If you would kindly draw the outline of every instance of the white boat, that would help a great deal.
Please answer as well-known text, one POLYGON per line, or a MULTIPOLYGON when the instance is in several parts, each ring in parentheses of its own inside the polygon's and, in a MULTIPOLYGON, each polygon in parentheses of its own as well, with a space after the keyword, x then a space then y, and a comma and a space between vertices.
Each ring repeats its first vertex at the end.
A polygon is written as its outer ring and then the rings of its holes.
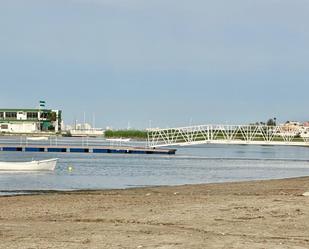
POLYGON ((44 140, 42 141, 46 140, 44 141, 48 140, 48 137, 27 137, 27 140, 34 141, 41 141, 44 140))
POLYGON ((129 142, 130 140, 130 138, 125 139, 121 138, 112 138, 110 139, 106 139, 106 141, 115 142, 129 142))
POLYGON ((54 158, 54 159, 41 160, 37 161, 19 162, 0 162, 0 171, 50 171, 54 170, 57 162, 58 158, 54 158))

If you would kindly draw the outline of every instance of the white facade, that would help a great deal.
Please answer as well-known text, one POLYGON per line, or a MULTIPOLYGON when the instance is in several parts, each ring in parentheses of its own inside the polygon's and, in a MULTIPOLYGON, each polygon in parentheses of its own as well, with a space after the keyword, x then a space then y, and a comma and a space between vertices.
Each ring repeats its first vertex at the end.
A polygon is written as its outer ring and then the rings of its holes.
POLYGON ((1 123, 0 126, 0 132, 15 133, 33 133, 38 131, 38 126, 36 122, 19 122, 17 123, 1 123))
POLYGON ((57 110, 51 110, 56 113, 57 119, 57 120, 53 122, 54 128, 55 126, 55 131, 58 131, 62 128, 60 123, 60 126, 58 123, 59 112, 61 111, 57 110))
POLYGON ((17 112, 17 120, 27 120, 27 116, 26 112, 19 111, 21 112, 17 112))

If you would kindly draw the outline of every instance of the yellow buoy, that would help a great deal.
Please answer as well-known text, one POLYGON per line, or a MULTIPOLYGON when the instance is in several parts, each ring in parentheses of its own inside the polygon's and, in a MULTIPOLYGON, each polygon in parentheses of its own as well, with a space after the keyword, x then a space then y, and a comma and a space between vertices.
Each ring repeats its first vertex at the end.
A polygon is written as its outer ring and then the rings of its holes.
POLYGON ((70 165, 68 168, 68 172, 69 170, 71 172, 73 169, 72 165, 71 167, 70 165))

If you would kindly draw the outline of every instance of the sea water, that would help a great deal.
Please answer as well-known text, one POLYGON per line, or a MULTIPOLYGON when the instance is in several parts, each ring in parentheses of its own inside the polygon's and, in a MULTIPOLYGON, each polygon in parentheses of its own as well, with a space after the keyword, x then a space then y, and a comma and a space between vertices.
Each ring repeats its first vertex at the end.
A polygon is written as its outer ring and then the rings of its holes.
POLYGON ((121 154, 52 153, 8 152, 0 152, 0 161, 17 161, 38 160, 50 158, 59 158, 55 171, 49 172, 0 172, 0 194, 15 193, 25 193, 29 190, 66 190, 89 189, 118 189, 147 186, 175 185, 205 183, 240 181, 262 179, 272 179, 305 176, 309 175, 309 147, 277 146, 233 145, 206 144, 197 146, 177 147, 176 155, 145 155, 121 154))

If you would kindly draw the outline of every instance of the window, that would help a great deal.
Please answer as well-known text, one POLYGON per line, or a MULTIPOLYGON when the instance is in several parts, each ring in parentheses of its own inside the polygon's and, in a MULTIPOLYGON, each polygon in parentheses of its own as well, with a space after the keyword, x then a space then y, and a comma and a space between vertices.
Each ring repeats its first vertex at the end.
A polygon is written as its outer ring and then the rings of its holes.
POLYGON ((0 119, 4 119, 4 112, 0 112, 0 119))
POLYGON ((17 119, 17 112, 6 112, 6 118, 9 119, 17 119))
POLYGON ((1 129, 8 129, 8 125, 6 124, 2 124, 1 127, 1 129))
POLYGON ((33 120, 38 119, 38 113, 36 112, 27 112, 27 119, 33 120))
POLYGON ((42 119, 47 119, 48 117, 48 113, 46 112, 42 112, 40 116, 42 119))

